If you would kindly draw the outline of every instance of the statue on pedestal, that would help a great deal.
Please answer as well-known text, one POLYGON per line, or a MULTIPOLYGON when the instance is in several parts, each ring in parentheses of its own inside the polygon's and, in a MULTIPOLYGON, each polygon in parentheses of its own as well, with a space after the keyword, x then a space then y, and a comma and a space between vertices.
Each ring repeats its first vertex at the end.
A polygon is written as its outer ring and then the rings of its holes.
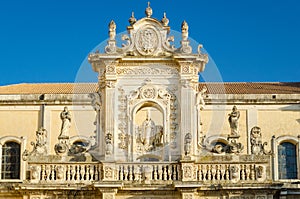
POLYGON ((163 138, 162 140, 163 134, 163 126, 159 125, 155 125, 155 122, 151 119, 150 112, 149 110, 147 113, 147 115, 145 120, 140 127, 138 127, 139 134, 137 140, 137 142, 142 144, 144 146, 144 150, 149 152, 150 151, 154 150, 157 147, 161 147, 163 144, 163 138))
POLYGON ((240 117, 240 112, 238 111, 236 106, 233 106, 232 111, 229 115, 228 113, 229 118, 228 119, 230 125, 231 131, 230 137, 231 136, 238 136, 239 131, 238 128, 238 121, 240 117))
POLYGON ((64 138, 69 137, 69 131, 71 124, 71 116, 70 112, 69 112, 67 107, 64 107, 64 110, 61 112, 60 117, 62 121, 61 132, 59 136, 59 138, 64 138))

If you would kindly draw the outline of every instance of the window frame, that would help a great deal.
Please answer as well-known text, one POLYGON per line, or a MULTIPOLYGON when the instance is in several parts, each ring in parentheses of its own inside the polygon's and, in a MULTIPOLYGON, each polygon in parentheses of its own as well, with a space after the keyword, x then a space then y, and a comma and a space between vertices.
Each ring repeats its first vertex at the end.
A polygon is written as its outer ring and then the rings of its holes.
MULTIPOLYGON (((14 142, 20 145, 20 171, 19 179, 2 179, 2 175, 0 175, 0 182, 21 182, 24 180, 25 180, 26 175, 25 160, 24 162, 22 158, 22 154, 25 150, 26 144, 26 139, 23 137, 10 136, 7 136, 0 138, 0 156, 2 160, 2 149, 4 144, 8 142, 14 142)), ((0 170, 2 174, 2 161, 0 161, 0 170)))
POLYGON ((299 182, 300 178, 300 162, 299 158, 300 152, 300 136, 297 137, 293 136, 280 136, 276 138, 273 136, 272 140, 273 158, 273 177, 275 181, 288 182, 299 182), (279 176, 278 154, 278 148, 280 144, 284 143, 287 142, 288 142, 295 145, 296 149, 297 173, 297 178, 295 179, 280 179, 279 176))

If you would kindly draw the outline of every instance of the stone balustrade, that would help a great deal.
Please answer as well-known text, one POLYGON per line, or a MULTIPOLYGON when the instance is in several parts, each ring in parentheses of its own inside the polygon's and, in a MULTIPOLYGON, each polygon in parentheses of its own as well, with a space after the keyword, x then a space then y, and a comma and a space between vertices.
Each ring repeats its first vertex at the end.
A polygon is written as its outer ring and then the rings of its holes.
POLYGON ((57 164, 49 163, 50 164, 45 163, 41 164, 35 163, 29 165, 31 175, 30 179, 32 183, 36 182, 40 183, 66 183, 64 182, 71 183, 77 183, 81 182, 88 183, 95 181, 99 181, 101 176, 100 164, 96 163, 61 163, 57 164))
POLYGON ((217 157, 210 157, 205 159, 194 161, 190 160, 177 162, 137 162, 117 163, 113 162, 91 163, 75 162, 77 163, 29 163, 30 174, 31 172, 30 181, 32 183, 82 183, 119 181, 125 184, 128 183, 158 183, 162 182, 171 184, 175 181, 190 182, 201 182, 201 184, 222 183, 226 184, 242 182, 243 183, 258 183, 265 182, 272 179, 270 161, 269 156, 262 157, 244 156, 235 157, 231 156, 224 157, 221 156, 217 157))
POLYGON ((135 181, 142 182, 163 181, 176 181, 180 179, 180 175, 181 171, 180 164, 176 163, 152 163, 146 162, 148 163, 126 163, 118 164, 116 165, 117 179, 118 180, 125 182, 130 182, 135 181))

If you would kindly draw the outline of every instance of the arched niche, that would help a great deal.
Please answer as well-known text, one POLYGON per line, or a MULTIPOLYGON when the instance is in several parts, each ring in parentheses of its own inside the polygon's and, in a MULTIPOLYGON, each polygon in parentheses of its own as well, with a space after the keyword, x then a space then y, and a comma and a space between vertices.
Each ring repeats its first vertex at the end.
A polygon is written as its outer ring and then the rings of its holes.
POLYGON ((166 153, 165 147, 168 142, 169 127, 167 110, 166 106, 158 101, 150 99, 146 99, 140 101, 133 106, 131 113, 131 127, 133 132, 132 136, 133 158, 135 160, 144 160, 140 157, 145 157, 148 155, 158 157, 155 159, 163 160, 166 153))

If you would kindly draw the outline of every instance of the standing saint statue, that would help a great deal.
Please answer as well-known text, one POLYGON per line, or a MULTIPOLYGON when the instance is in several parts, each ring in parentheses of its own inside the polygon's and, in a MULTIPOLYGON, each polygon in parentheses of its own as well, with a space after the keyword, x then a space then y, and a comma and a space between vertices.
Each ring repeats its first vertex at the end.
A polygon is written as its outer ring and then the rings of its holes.
POLYGON ((238 136, 239 131, 238 128, 238 121, 240 116, 240 112, 238 111, 236 106, 233 106, 232 111, 229 115, 228 113, 229 118, 228 119, 230 125, 231 131, 231 136, 238 136))
POLYGON ((71 124, 71 116, 70 112, 69 112, 67 107, 64 107, 64 110, 61 112, 60 117, 62 121, 61 132, 59 136, 59 138, 65 138, 69 137, 69 131, 71 124))
POLYGON ((149 145, 153 144, 151 143, 152 139, 156 132, 154 131, 156 131, 156 127, 154 121, 153 122, 150 116, 150 111, 147 112, 146 120, 143 122, 142 127, 143 136, 143 140, 142 140, 144 145, 149 145))

